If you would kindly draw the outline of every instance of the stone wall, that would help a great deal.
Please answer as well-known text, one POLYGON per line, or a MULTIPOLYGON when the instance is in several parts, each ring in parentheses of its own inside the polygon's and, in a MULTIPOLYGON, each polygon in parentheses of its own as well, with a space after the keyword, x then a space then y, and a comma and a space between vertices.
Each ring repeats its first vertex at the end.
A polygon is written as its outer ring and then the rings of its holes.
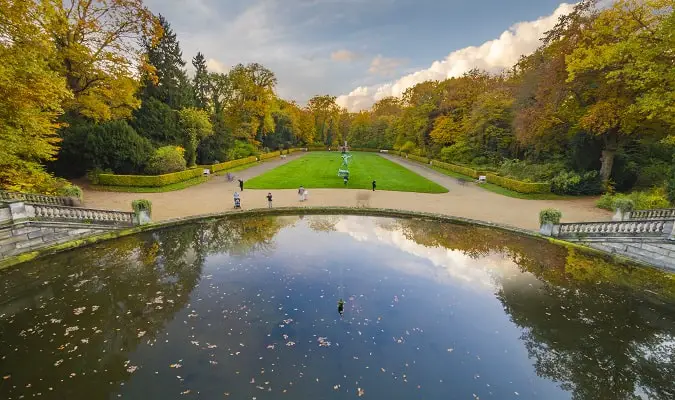
POLYGON ((0 228, 0 259, 21 254, 28 251, 37 250, 52 245, 63 243, 98 233, 102 233, 111 230, 111 228, 84 224, 31 221, 26 221, 1 227, 0 228))
POLYGON ((56 205, 33 204, 21 202, 0 204, 0 260, 9 257, 82 238, 88 236, 126 228, 134 226, 134 217, 133 213, 108 210, 85 209, 56 205))
POLYGON ((590 247, 610 253, 619 255, 664 269, 675 272, 675 243, 656 243, 647 241, 643 242, 634 240, 629 242, 611 241, 589 241, 591 242, 580 241, 580 243, 590 247))

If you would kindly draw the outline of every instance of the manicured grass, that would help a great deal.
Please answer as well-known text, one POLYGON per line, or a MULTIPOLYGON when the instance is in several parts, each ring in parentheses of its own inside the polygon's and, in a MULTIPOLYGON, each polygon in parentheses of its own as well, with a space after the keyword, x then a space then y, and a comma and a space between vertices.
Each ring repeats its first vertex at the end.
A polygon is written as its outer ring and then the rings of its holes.
MULTIPOLYGON (((552 193, 530 193, 532 194, 521 193, 490 183, 484 183, 477 186, 488 191, 509 197, 530 200, 556 200, 575 199, 582 198, 579 196, 564 196, 552 193)), ((461 174, 438 167, 431 166, 431 168, 445 175, 449 176, 469 182, 474 182, 475 179, 461 174)))
POLYGON ((205 176, 200 176, 188 180, 160 187, 141 187, 119 186, 91 185, 90 188, 97 191, 122 192, 139 193, 155 193, 175 191, 180 190, 206 182, 209 178, 205 176))
MULTIPOLYGON (((295 189, 302 185, 306 188, 345 188, 342 178, 336 176, 342 161, 340 152, 310 152, 301 158, 291 161, 246 182, 246 188, 257 189, 295 189)), ((429 193, 446 193, 447 189, 413 172, 374 153, 364 153, 354 152, 349 166, 350 176, 347 188, 352 189, 372 189, 371 182, 377 180, 377 189, 382 190, 429 193)))

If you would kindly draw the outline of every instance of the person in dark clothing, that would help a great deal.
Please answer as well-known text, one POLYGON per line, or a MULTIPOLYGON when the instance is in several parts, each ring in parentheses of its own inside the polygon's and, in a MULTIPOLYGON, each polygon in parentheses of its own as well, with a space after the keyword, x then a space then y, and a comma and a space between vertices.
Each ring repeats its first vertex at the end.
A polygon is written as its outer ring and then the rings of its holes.
POLYGON ((372 190, 375 191, 376 187, 376 182, 374 179, 372 182, 372 190))
POLYGON ((272 208, 272 201, 273 197, 270 191, 267 196, 266 195, 268 202, 268 208, 272 208))
POLYGON ((344 176, 343 180, 344 182, 345 187, 348 183, 348 177, 346 176, 344 176))
POLYGON ((242 179, 238 179, 240 190, 243 191, 244 189, 244 181, 242 179))
POLYGON ((343 316, 344 310, 344 303, 343 299, 339 299, 338 304, 338 311, 341 317, 343 316))

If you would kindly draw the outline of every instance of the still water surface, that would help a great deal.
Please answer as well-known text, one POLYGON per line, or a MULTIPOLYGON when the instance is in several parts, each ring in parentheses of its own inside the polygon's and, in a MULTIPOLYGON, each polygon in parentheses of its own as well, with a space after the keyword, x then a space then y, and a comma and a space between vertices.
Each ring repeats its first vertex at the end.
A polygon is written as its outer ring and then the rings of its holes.
POLYGON ((545 242, 486 229, 426 221, 360 217, 312 216, 220 220, 132 236, 39 260, 0 274, 0 399, 40 398, 55 399, 284 399, 633 399, 675 399, 675 282, 672 276, 653 270, 612 265, 545 242), (336 309, 339 298, 346 300, 343 318, 336 309))

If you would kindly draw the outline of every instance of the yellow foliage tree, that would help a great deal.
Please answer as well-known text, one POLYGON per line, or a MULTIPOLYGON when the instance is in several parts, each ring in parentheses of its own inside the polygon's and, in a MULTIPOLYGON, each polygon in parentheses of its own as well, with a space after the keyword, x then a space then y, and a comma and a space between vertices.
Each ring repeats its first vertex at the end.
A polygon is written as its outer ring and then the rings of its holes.
POLYGON ((56 131, 60 126, 56 119, 63 113, 62 103, 73 97, 67 89, 65 79, 49 68, 49 61, 54 49, 46 33, 30 22, 28 16, 37 11, 35 3, 27 1, 0 0, 0 94, 0 174, 0 188, 19 191, 53 192, 63 183, 45 172, 40 162, 53 159, 56 153, 59 140, 56 131))

